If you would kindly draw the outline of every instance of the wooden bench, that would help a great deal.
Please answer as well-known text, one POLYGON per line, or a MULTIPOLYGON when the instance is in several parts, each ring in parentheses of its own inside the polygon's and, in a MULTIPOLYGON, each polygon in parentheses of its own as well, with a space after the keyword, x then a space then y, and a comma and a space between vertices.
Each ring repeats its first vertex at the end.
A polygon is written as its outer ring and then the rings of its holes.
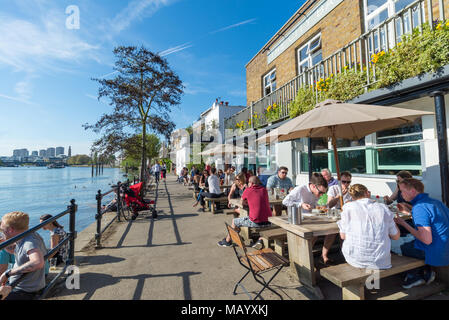
MULTIPOLYGON (((320 269, 320 275, 341 288, 342 288, 342 300, 364 300, 366 283, 372 283, 376 276, 373 272, 374 271, 362 268, 356 268, 346 263, 341 264, 320 269)), ((391 258, 392 268, 389 269, 379 270, 378 276, 378 280, 397 274, 411 270, 425 265, 424 261, 408 257, 400 256, 392 254, 391 258)), ((390 295, 391 299, 397 299, 399 296, 390 295)), ((400 286, 397 291, 404 290, 400 286)))
POLYGON ((281 228, 276 228, 278 229, 265 230, 261 231, 259 235, 263 238, 264 246, 265 248, 269 248, 271 243, 273 243, 274 251, 280 255, 282 256, 286 256, 288 251, 287 248, 287 232, 286 230, 281 228))
POLYGON ((226 203, 227 205, 228 199, 227 197, 221 197, 219 198, 204 198, 205 203, 206 202, 209 209, 212 213, 213 214, 215 214, 216 210, 215 209, 215 205, 221 203, 226 203))
POLYGON ((276 229, 280 229, 280 227, 273 224, 270 226, 253 228, 255 227, 240 227, 241 230, 240 233, 244 240, 249 242, 252 240, 257 241, 257 240, 260 236, 261 231, 266 231, 276 229))

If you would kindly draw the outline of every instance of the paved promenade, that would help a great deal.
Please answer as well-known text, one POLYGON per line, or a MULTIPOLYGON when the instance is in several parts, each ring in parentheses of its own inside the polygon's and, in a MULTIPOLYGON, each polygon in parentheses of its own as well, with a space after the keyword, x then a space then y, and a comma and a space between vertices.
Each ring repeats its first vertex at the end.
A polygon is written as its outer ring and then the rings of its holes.
MULTIPOLYGON (((197 212, 197 208, 192 208, 193 201, 191 191, 186 187, 175 182, 175 177, 170 175, 166 183, 162 182, 146 198, 157 199, 158 220, 154 221, 144 213, 134 221, 113 223, 102 241, 103 249, 95 249, 87 243, 95 235, 95 226, 93 225, 79 234, 77 241, 76 262, 80 269, 80 290, 67 290, 63 284, 56 289, 52 299, 63 300, 143 299, 162 300, 195 300, 199 299, 216 300, 239 299, 248 301, 248 297, 239 287, 237 296, 232 294, 233 286, 244 273, 244 269, 239 265, 232 248, 217 247, 217 242, 225 236, 225 222, 231 223, 231 215, 197 212)), ((299 282, 292 280, 288 268, 284 268, 272 283, 286 300, 300 300, 312 298, 302 287, 299 282)), ((244 285, 252 294, 262 288, 249 276, 244 281, 244 285)), ((265 299, 280 299, 268 290, 261 295, 265 299)), ((337 287, 333 292, 339 292, 337 287)))

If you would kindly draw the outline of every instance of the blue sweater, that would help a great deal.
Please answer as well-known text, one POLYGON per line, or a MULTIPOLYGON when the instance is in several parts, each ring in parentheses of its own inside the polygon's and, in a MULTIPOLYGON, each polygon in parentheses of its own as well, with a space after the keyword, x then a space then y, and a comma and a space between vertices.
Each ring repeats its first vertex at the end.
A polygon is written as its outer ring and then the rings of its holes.
POLYGON ((431 227, 432 237, 432 244, 427 245, 416 239, 415 244, 415 248, 425 251, 425 263, 432 266, 444 266, 449 265, 449 209, 441 201, 430 198, 427 193, 421 193, 414 198, 411 202, 412 206, 412 215, 416 230, 420 227, 431 227))

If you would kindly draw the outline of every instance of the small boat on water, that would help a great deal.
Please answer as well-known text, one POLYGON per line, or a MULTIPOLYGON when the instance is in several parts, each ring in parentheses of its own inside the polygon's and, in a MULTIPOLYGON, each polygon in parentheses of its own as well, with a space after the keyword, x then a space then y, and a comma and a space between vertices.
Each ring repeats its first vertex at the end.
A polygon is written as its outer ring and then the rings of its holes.
POLYGON ((47 166, 48 169, 52 169, 65 168, 65 167, 64 163, 52 163, 47 166))

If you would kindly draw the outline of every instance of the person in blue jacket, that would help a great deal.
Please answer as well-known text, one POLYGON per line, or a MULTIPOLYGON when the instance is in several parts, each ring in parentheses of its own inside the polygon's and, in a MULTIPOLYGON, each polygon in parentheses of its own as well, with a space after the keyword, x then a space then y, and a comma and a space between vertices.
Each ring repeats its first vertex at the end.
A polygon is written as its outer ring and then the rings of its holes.
POLYGON ((400 246, 400 252, 395 252, 410 257, 425 260, 426 266, 422 268, 416 269, 408 273, 403 285, 406 289, 426 283, 429 284, 435 279, 435 273, 432 267, 449 266, 449 208, 440 201, 436 199, 430 198, 428 194, 424 192, 424 186, 422 182, 413 178, 407 178, 399 182, 399 187, 405 201, 410 202, 412 206, 411 213, 408 205, 398 204, 399 211, 406 214, 411 214, 414 223, 414 227, 410 226, 406 221, 398 216, 395 218, 395 222, 409 231, 412 236, 400 246))

